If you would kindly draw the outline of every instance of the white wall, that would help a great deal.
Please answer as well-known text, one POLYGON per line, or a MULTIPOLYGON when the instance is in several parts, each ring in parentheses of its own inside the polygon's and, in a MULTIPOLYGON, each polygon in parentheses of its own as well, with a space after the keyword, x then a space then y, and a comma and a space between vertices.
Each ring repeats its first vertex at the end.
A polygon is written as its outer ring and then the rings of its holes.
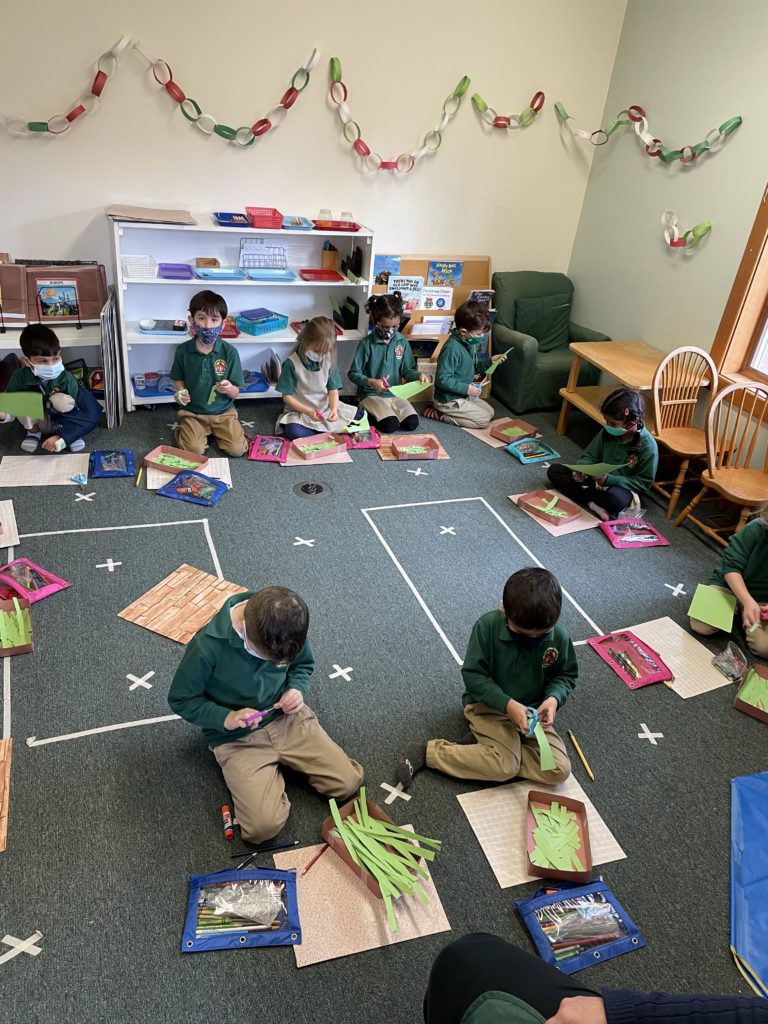
POLYGON ((127 32, 171 64, 176 81, 207 110, 232 126, 252 124, 276 103, 315 45, 324 54, 311 82, 279 129, 242 152, 192 127, 149 76, 142 56, 127 51, 96 115, 75 123, 67 136, 16 139, 0 131, 0 250, 28 258, 96 258, 110 265, 104 205, 119 202, 209 210, 271 204, 286 213, 316 214, 318 208, 348 209, 377 232, 377 251, 492 254, 495 269, 530 268, 565 269, 572 248, 592 153, 565 158, 552 103, 562 97, 589 124, 600 119, 624 15, 625 0, 509 0, 445 1, 437 5, 363 4, 302 0, 288 4, 135 1, 130 4, 43 0, 16 6, 3 19, 3 58, 0 62, 0 112, 34 121, 67 112, 92 81, 94 60, 127 32), (466 72, 473 81, 460 112, 448 128, 440 151, 408 176, 363 176, 341 135, 335 111, 327 99, 329 57, 340 56, 350 104, 369 144, 386 158, 415 147, 439 119, 443 100, 466 72), (468 97, 476 90, 501 113, 519 112, 539 88, 546 92, 546 106, 533 127, 517 132, 483 132, 468 97))
MULTIPOLYGON (((731 116, 742 115, 743 122, 718 153, 702 157, 689 167, 648 158, 633 131, 623 127, 595 154, 569 269, 576 286, 575 319, 616 338, 644 340, 666 352, 682 345, 696 345, 709 351, 765 187, 768 145, 764 106, 768 83, 765 49, 768 38, 768 4, 763 0, 733 0, 726 6, 719 0, 630 0, 601 124, 634 102, 646 108, 650 130, 672 149, 696 143, 731 116), (666 209, 677 210, 683 230, 705 219, 713 222, 713 231, 695 254, 688 256, 665 245, 659 219, 666 209)), ((585 128, 598 125, 574 104, 565 104, 585 128)))

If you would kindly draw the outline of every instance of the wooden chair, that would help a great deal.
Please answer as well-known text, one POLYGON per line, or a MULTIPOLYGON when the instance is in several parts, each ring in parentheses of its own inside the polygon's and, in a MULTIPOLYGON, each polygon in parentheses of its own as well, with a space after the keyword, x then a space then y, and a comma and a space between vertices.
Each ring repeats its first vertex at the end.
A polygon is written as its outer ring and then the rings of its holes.
POLYGON ((762 469, 750 465, 756 446, 761 442, 761 432, 768 423, 768 387, 752 383, 739 383, 728 386, 713 398, 708 409, 706 428, 707 456, 708 467, 701 475, 702 489, 677 518, 674 525, 678 526, 689 517, 702 531, 722 545, 727 547, 727 541, 719 535, 731 527, 713 528, 693 516, 692 512, 709 491, 715 491, 722 499, 742 507, 735 533, 742 528, 749 514, 768 499, 768 449, 764 458, 762 469))
POLYGON ((674 480, 658 481, 652 487, 668 499, 667 518, 671 519, 677 505, 691 459, 702 458, 706 455, 706 435, 704 429, 692 426, 702 387, 709 385, 712 396, 717 393, 718 375, 713 359, 705 352, 695 347, 682 347, 667 355, 658 366, 653 379, 652 389, 656 440, 681 459, 677 476, 674 480), (673 490, 667 489, 673 484, 673 490))

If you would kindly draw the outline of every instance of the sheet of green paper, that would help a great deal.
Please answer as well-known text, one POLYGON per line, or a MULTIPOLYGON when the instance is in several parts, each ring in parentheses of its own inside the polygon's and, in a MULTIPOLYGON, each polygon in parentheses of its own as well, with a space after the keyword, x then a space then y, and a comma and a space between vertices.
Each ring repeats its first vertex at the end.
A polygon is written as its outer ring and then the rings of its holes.
POLYGON ((42 395, 38 392, 0 392, 0 412, 19 417, 26 417, 36 420, 43 420, 43 412, 42 395))
POLYGON ((403 400, 408 400, 432 386, 431 382, 423 383, 419 381, 408 382, 408 383, 391 386, 387 389, 391 394, 403 400))
POLYGON ((348 423, 342 432, 351 433, 349 434, 371 430, 367 413, 364 413, 360 420, 353 420, 348 423))
POLYGON ((534 731, 534 735, 539 745, 541 766, 543 771, 553 770, 557 767, 549 742, 542 725, 538 723, 534 731))
POLYGON ((730 633, 733 625, 733 618, 736 605, 736 596, 730 593, 725 593, 714 587, 699 583, 697 587, 687 614, 691 617, 704 622, 709 625, 730 633))
POLYGON ((579 464, 564 464, 566 468, 587 476, 596 477, 607 475, 614 472, 619 469, 624 468, 626 464, 592 463, 594 464, 584 463, 579 464))
POLYGON ((738 693, 739 699, 745 703, 750 705, 763 711, 768 711, 768 683, 752 669, 748 674, 738 693))

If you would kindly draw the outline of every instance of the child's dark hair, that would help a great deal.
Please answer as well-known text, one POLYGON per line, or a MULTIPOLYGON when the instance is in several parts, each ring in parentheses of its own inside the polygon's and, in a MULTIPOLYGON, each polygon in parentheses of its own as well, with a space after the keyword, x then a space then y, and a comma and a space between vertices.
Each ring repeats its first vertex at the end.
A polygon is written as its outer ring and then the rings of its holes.
POLYGON ((479 302, 472 300, 468 300, 461 304, 456 310, 454 317, 454 321, 456 329, 464 329, 468 331, 473 331, 481 330, 486 333, 490 327, 490 318, 488 307, 479 302))
POLYGON ((189 309, 190 315, 194 318, 196 313, 202 311, 210 316, 218 314, 223 320, 226 318, 228 311, 227 303, 222 296, 210 290, 202 290, 194 295, 190 300, 189 309))
POLYGON ((244 612, 245 634, 252 645, 276 662, 291 661, 300 653, 306 641, 309 622, 309 610, 303 599, 290 589, 282 587, 268 587, 259 591, 247 601, 244 612))
POLYGON ((629 388, 621 387, 611 392, 604 400, 600 407, 600 411, 604 418, 610 418, 620 421, 624 424, 633 424, 639 421, 642 429, 645 410, 643 398, 639 392, 629 388))
POLYGON ((54 331, 48 326, 41 324, 30 324, 22 330, 20 337, 20 346, 24 355, 28 357, 46 357, 58 355, 60 351, 60 342, 54 331))
POLYGON ((367 303, 365 309, 375 324, 382 319, 396 317, 402 320, 404 313, 401 293, 398 291, 386 294, 371 296, 367 303))
POLYGON ((512 575, 505 584, 503 595, 503 607, 507 619, 522 629, 548 631, 554 626, 560 617, 562 601, 562 590, 556 577, 546 569, 530 567, 522 569, 512 575))

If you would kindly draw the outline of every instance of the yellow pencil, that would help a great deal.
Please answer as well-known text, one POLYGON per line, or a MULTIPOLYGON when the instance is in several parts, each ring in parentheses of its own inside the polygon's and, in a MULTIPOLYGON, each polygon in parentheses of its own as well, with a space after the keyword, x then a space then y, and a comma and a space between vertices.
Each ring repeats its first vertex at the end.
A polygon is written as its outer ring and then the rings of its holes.
POLYGON ((135 486, 138 487, 140 483, 142 477, 143 471, 144 466, 141 466, 137 474, 135 486))
POLYGON ((594 781, 595 777, 573 733, 568 729, 568 735, 583 765, 591 780, 594 781))

